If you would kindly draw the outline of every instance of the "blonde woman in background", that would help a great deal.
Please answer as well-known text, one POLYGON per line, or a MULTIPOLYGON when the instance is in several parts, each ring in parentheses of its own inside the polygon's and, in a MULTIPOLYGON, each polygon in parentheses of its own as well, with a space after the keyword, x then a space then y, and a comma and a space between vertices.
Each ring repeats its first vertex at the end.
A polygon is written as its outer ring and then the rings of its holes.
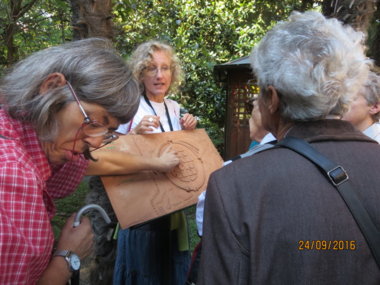
MULTIPOLYGON (((186 218, 183 212, 179 212, 118 232, 118 247, 114 275, 114 284, 163 285, 176 285, 185 283, 190 260, 186 218)), ((179 61, 172 48, 167 44, 157 41, 149 41, 138 46, 131 56, 130 63, 134 74, 140 83, 142 91, 138 111, 130 123, 121 125, 117 131, 124 134, 143 134, 195 129, 197 122, 195 117, 187 113, 180 117, 180 106, 176 101, 166 98, 168 94, 176 89, 179 85, 182 73, 179 61)))

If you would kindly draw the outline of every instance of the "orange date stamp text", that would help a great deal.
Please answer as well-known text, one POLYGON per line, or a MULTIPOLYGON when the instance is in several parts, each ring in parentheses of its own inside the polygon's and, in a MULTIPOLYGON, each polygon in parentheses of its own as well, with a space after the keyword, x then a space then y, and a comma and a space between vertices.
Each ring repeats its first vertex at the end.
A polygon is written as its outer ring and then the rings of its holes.
POLYGON ((322 250, 320 251, 327 250, 341 251, 344 250, 350 250, 352 251, 357 249, 357 245, 355 240, 299 240, 298 243, 298 250, 302 251, 303 250, 322 250))

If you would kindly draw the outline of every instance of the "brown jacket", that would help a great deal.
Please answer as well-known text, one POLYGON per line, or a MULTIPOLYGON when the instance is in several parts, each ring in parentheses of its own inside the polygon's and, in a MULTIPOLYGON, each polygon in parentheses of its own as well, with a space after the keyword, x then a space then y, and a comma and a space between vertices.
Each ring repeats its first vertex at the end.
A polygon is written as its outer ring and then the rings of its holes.
MULTIPOLYGON (((293 151, 283 148, 274 148, 237 161, 215 172, 210 178, 205 205, 204 232, 199 284, 212 285, 271 284, 380 284, 380 272, 356 223, 338 192, 312 163, 293 151)), ((354 129, 349 123, 338 120, 324 120, 315 122, 297 124, 289 131, 288 136, 304 138, 323 154, 344 167, 348 173, 353 187, 378 228, 380 229, 380 145, 354 129)))

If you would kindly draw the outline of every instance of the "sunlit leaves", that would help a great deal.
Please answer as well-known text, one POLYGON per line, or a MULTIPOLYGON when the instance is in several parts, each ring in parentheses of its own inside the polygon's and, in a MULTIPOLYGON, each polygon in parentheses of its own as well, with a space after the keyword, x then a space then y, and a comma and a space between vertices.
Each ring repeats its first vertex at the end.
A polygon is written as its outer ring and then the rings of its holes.
MULTIPOLYGON (((17 54, 15 54, 15 59, 23 57, 37 50, 53 45, 59 44, 67 40, 71 40, 71 13, 67 1, 61 0, 47 0, 43 1, 21 0, 13 1, 0 1, 0 23, 1 43, 0 58, 6 58, 7 56, 10 38, 13 37, 13 44, 17 49, 17 54), (8 29, 12 26, 12 32, 8 29)), ((0 62, 6 65, 12 62, 0 62)))
POLYGON ((183 64, 186 75, 186 81, 180 94, 175 94, 175 98, 184 105, 191 112, 201 118, 201 125, 207 128, 214 141, 220 142, 225 121, 225 108, 226 100, 224 91, 217 86, 213 74, 213 68, 215 64, 223 63, 249 54, 252 48, 275 22, 286 18, 295 6, 299 7, 303 1, 298 0, 278 1, 256 0, 168 0, 164 1, 154 0, 141 1, 137 0, 126 0, 124 1, 116 1, 114 7, 115 23, 118 23, 120 32, 117 41, 118 47, 127 57, 136 45, 150 39, 158 39, 165 40, 174 46, 183 64))
MULTIPOLYGON (((217 145, 223 141, 223 127, 226 119, 225 114, 226 96, 225 91, 219 88, 214 79, 213 68, 216 64, 224 63, 237 58, 248 55, 252 48, 275 22, 286 18, 293 9, 306 8, 317 1, 287 0, 276 1, 259 0, 113 0, 113 21, 117 30, 115 40, 116 47, 126 59, 135 47, 142 42, 152 39, 158 39, 167 41, 174 47, 183 63, 186 76, 186 81, 179 94, 173 94, 190 112, 201 118, 201 126, 205 127, 217 145)), ((70 40, 72 36, 71 13, 68 0, 41 0, 21 19, 15 39, 21 57, 36 50, 70 40)), ((9 7, 10 0, 1 0, 0 5, 0 21, 6 20, 6 10, 3 6, 9 7)), ((4 54, 0 47, 0 60, 4 54)), ((0 27, 0 33, 4 27, 2 21, 0 27)), ((17 0, 25 3, 32 0, 17 0)))

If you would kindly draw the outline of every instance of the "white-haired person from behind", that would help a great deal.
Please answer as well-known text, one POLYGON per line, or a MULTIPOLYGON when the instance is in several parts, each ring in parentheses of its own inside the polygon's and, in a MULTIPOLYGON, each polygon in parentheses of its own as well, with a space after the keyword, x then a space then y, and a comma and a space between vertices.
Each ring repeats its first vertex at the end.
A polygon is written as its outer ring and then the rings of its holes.
MULTIPOLYGON (((241 159, 216 171, 210 176, 205 203, 202 249, 198 285, 216 284, 380 284, 380 270, 363 235, 346 204, 334 186, 311 161, 294 151, 279 145, 254 155, 241 159)), ((324 156, 342 166, 348 172, 350 184, 376 226, 380 228, 379 187, 380 146, 349 123, 340 119, 352 99, 366 82, 372 62, 365 56, 364 35, 341 23, 336 19, 327 19, 321 13, 309 11, 304 13, 293 12, 288 20, 275 25, 254 48, 250 58, 252 68, 258 80, 260 91, 258 100, 263 126, 275 136, 279 142, 286 138, 306 142, 324 156)))
MULTIPOLYGON (((250 156, 261 152, 274 146, 276 142, 276 138, 263 127, 259 108, 256 95, 248 100, 245 105, 247 113, 251 115, 249 119, 249 136, 252 141, 258 142, 258 144, 250 147, 248 151, 232 158, 224 162, 223 166, 229 165, 229 164, 242 158, 250 156)), ((191 264, 186 284, 192 285, 197 283, 197 276, 199 268, 199 262, 202 251, 202 242, 200 241, 193 251, 191 264)), ((204 191, 199 195, 196 207, 196 219, 197 231, 200 238, 202 238, 203 229, 204 207, 205 200, 207 191, 204 191)))

